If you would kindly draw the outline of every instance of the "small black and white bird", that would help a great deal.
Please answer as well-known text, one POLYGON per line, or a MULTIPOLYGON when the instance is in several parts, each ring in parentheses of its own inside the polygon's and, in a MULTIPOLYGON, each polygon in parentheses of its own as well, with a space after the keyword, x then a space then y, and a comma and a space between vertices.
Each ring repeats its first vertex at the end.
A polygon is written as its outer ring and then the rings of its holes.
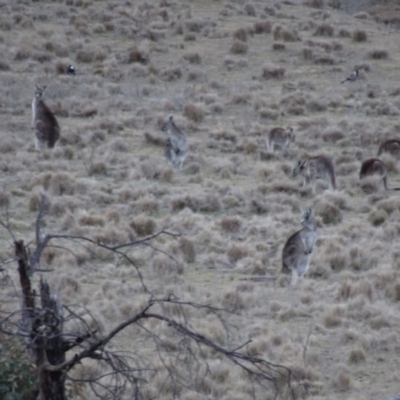
POLYGON ((349 77, 348 77, 343 81, 340 83, 342 84, 346 82, 346 81, 353 82, 358 78, 359 74, 358 70, 356 70, 352 72, 349 77))
POLYGON ((72 65, 68 65, 67 70, 68 75, 72 75, 75 76, 76 74, 75 67, 72 65))

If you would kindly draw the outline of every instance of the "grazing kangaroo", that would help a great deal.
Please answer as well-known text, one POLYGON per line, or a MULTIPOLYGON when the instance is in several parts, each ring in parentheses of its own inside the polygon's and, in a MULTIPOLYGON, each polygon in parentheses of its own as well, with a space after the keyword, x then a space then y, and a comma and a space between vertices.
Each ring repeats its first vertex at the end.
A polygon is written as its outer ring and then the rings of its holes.
POLYGON ((303 210, 303 217, 301 221, 303 228, 290 236, 286 242, 282 252, 282 273, 288 274, 292 273, 291 285, 294 285, 297 281, 298 276, 302 276, 305 275, 309 268, 314 245, 317 235, 317 231, 315 219, 311 209, 303 210))
POLYGON ((324 155, 320 155, 318 156, 309 158, 303 161, 299 160, 294 168, 292 173, 292 177, 295 177, 301 173, 304 177, 303 185, 304 187, 308 184, 311 184, 312 188, 312 193, 315 194, 316 179, 323 179, 328 181, 329 186, 331 190, 336 190, 336 185, 334 165, 332 159, 324 155))
POLYGON ((40 87, 36 86, 35 94, 32 103, 32 127, 35 137, 35 149, 40 151, 43 148, 54 148, 55 144, 60 136, 60 128, 56 118, 54 115, 44 102, 43 98, 43 94, 47 86, 40 87))
POLYGON ((378 151, 378 156, 385 152, 391 153, 393 155, 399 155, 400 153, 400 140, 398 139, 389 139, 380 144, 378 151))
POLYGON ((164 153, 166 157, 174 166, 180 170, 182 170, 182 166, 187 156, 189 148, 188 146, 186 134, 181 131, 175 124, 171 115, 169 119, 162 127, 161 130, 167 133, 168 137, 165 144, 165 149, 164 153))
POLYGON ((295 142, 295 136, 291 127, 286 130, 280 127, 276 127, 271 129, 268 135, 267 142, 267 148, 269 152, 274 153, 274 146, 277 145, 283 148, 285 152, 287 152, 291 142, 295 142))
POLYGON ((382 179, 385 190, 393 190, 398 191, 400 188, 394 188, 388 189, 388 180, 387 173, 388 173, 386 165, 378 158, 370 158, 362 162, 359 176, 360 180, 368 176, 375 175, 380 175, 382 179))

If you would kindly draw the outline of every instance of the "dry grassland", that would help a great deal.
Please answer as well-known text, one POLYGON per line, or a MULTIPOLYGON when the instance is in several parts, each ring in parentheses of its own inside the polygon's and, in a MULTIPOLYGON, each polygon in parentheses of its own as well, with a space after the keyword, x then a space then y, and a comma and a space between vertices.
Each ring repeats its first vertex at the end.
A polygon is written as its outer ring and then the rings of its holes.
MULTIPOLYGON (((228 319, 237 327, 237 343, 251 339, 248 352, 291 367, 305 384, 298 394, 309 399, 388 399, 400 393, 399 379, 400 329, 400 268, 398 242, 400 230, 400 196, 395 191, 384 191, 381 179, 372 176, 360 184, 358 176, 362 160, 375 156, 383 139, 400 138, 399 32, 394 24, 377 22, 366 10, 356 9, 353 15, 329 6, 334 1, 197 1, 163 0, 157 1, 83 0, 50 1, 4 0, 0 2, 0 116, 0 201, 3 221, 8 207, 10 225, 16 237, 32 242, 41 192, 47 199, 46 232, 85 235, 106 244, 121 243, 165 229, 182 235, 180 239, 161 237, 152 244, 166 254, 142 247, 132 252, 142 272, 147 286, 156 296, 176 295, 179 299, 201 302, 235 311, 228 319), (312 207, 318 222, 318 236, 309 273, 293 288, 280 273, 282 248, 288 236, 300 228, 300 207, 312 207), (36 153, 30 128, 32 100, 35 84, 48 86, 45 101, 58 118, 62 136, 54 149, 36 153), (323 153, 333 157, 337 175, 337 191, 331 191, 320 181, 314 197, 299 179, 291 179, 291 171, 298 159, 323 153), (171 114, 188 136, 190 151, 181 173, 166 162, 163 153, 164 133, 159 129, 171 114), (296 139, 286 156, 278 148, 273 155, 266 150, 267 133, 275 126, 293 127, 296 139), (357 68, 361 75, 356 82, 339 83, 357 68), (65 74, 69 63, 76 67, 76 77, 65 74)), ((44 275, 64 301, 92 309, 105 331, 138 311, 149 296, 143 290, 135 270, 92 248, 76 247, 73 253, 49 247, 41 264, 52 271, 44 275)), ((157 375, 149 377, 148 398, 247 400, 254 394, 245 374, 208 350, 210 374, 195 384, 197 393, 183 390, 177 394, 160 368, 157 375)), ((194 327, 224 346, 232 343, 213 316, 201 311, 190 316, 194 327)), ((150 355, 136 327, 119 336, 115 347, 150 355)), ((389 187, 400 186, 398 155, 382 154, 389 171, 389 187)), ((168 362, 173 362, 175 343, 167 328, 157 323, 150 327, 162 335, 168 362)), ((1 231, 1 259, 11 259, 13 250, 6 230, 1 231)), ((2 288, 3 308, 15 298, 15 291, 9 286, 2 288)), ((90 375, 92 366, 88 364, 75 371, 78 376, 90 375)), ((8 265, 9 275, 17 283, 13 263, 8 265)), ((273 391, 255 394, 264 399, 272 398, 273 391)))

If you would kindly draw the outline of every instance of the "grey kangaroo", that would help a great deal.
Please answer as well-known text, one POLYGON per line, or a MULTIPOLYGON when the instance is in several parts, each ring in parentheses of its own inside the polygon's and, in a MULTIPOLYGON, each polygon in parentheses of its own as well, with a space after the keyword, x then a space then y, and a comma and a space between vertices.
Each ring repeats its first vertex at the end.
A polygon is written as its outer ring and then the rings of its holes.
POLYGON ((295 285, 299 276, 305 275, 309 268, 314 245, 317 235, 317 231, 315 219, 311 209, 303 210, 303 217, 301 221, 303 228, 290 236, 286 242, 282 252, 282 273, 288 274, 292 274, 291 285, 295 285))
POLYGON ((161 130, 167 133, 168 137, 165 144, 165 149, 164 153, 168 161, 169 161, 173 164, 175 168, 182 170, 182 166, 187 156, 189 149, 186 134, 179 129, 175 124, 172 116, 170 116, 169 120, 162 126, 161 130))
POLYGON ((382 178, 385 191, 386 190, 392 190, 399 191, 400 188, 388 188, 388 179, 387 175, 388 173, 386 165, 378 158, 370 158, 363 161, 361 167, 359 176, 360 180, 368 176, 374 175, 378 175, 382 178))
POLYGON ((331 190, 336 190, 336 183, 334 166, 333 162, 331 158, 324 155, 320 155, 318 156, 309 158, 302 161, 298 161, 294 168, 292 172, 292 177, 295 177, 300 174, 304 176, 303 186, 305 187, 307 184, 311 184, 312 189, 312 193, 315 194, 316 179, 323 179, 327 181, 331 190))
POLYGON ((35 94, 32 103, 32 127, 35 137, 35 144, 36 150, 40 151, 44 148, 54 148, 54 147, 60 136, 60 128, 56 118, 52 112, 47 106, 43 100, 43 96, 46 86, 40 87, 36 86, 35 94))

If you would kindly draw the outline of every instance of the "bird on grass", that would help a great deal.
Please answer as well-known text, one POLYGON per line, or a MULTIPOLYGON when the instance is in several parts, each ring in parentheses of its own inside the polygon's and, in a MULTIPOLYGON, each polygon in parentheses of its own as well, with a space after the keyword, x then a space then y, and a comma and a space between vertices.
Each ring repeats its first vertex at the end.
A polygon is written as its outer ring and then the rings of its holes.
POLYGON ((346 81, 353 82, 358 79, 359 74, 358 70, 354 70, 346 79, 341 82, 341 84, 345 83, 346 81))
POLYGON ((67 70, 68 75, 72 75, 75 76, 76 74, 75 67, 72 65, 68 65, 67 70))

